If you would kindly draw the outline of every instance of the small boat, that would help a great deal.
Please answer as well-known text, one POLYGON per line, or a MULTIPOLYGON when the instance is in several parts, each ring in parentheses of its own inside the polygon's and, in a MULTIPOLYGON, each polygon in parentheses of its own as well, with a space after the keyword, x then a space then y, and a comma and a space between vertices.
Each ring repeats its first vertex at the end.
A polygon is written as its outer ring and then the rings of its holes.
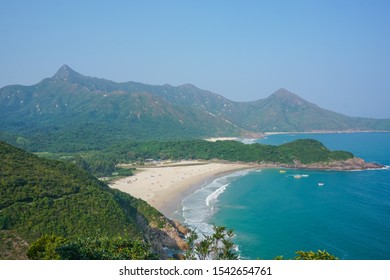
POLYGON ((286 170, 279 170, 279 173, 286 173, 286 170))
POLYGON ((302 175, 296 174, 298 175, 294 175, 295 180, 296 179, 298 179, 302 178, 302 175))
POLYGON ((318 186, 324 186, 324 183, 320 182, 319 181, 318 186))

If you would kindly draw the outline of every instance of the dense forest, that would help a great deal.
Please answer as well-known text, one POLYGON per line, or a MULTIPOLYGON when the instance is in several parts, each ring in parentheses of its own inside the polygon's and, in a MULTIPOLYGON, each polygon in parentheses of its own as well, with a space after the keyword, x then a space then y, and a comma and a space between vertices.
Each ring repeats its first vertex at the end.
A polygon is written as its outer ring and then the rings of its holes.
MULTIPOLYGON (((297 161, 303 164, 308 164, 320 162, 326 162, 342 160, 353 158, 353 154, 342 151, 331 151, 324 146, 319 141, 307 139, 303 139, 277 146, 256 143, 252 144, 246 144, 236 141, 221 141, 211 142, 203 140, 180 140, 139 142, 135 141, 125 141, 118 144, 99 151, 93 151, 81 153, 65 158, 97 176, 130 175, 132 170, 119 168, 116 164, 123 163, 142 163, 148 160, 209 160, 213 159, 237 162, 256 163, 291 164, 297 161)), ((56 154, 46 154, 46 156, 56 156, 56 154)))
POLYGON ((331 151, 324 146, 319 141, 308 139, 303 139, 288 143, 279 146, 267 145, 257 143, 251 144, 246 144, 236 141, 221 141, 211 142, 203 140, 184 140, 160 142, 161 141, 147 142, 124 142, 120 145, 110 148, 111 152, 119 160, 124 161, 128 160, 133 161, 141 160, 149 158, 154 159, 170 159, 174 160, 187 159, 193 160, 198 159, 208 160, 213 159, 258 163, 262 162, 277 163, 292 163, 297 160, 304 164, 336 160, 344 160, 353 157, 351 153, 339 151, 331 151))
MULTIPOLYGON (((164 227, 173 229, 170 223, 162 214, 142 200, 133 197, 120 191, 111 189, 106 185, 74 164, 41 158, 11 146, 0 141, 0 234, 2 238, 1 247, 6 236, 10 238, 19 239, 28 244, 46 234, 64 237, 71 241, 80 238, 118 238, 122 237, 131 242, 149 243, 151 236, 166 235, 163 231, 164 227)), ((153 244, 144 248, 152 247, 154 253, 159 253, 160 247, 164 244, 153 244)), ((1 248, 2 254, 6 252, 1 248)))

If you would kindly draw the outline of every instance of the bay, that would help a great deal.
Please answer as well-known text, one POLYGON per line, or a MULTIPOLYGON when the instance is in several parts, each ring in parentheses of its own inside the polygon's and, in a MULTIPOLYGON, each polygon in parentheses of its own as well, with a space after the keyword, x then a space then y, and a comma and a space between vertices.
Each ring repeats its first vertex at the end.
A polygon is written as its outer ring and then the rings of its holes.
MULTIPOLYGON (((237 245, 242 259, 271 259, 282 254, 286 258, 292 258, 296 250, 326 250, 342 259, 360 259, 365 260, 390 259, 390 169, 358 171, 313 171, 289 169, 265 169, 235 173, 215 180, 204 186, 199 192, 192 195, 183 201, 183 213, 187 224, 203 228, 203 232, 208 233, 211 224, 222 225, 234 229, 236 236, 234 241, 237 245), (196 209, 201 205, 202 211, 196 209), (188 209, 192 209, 189 216, 188 209), (192 222, 196 220, 197 226, 192 222)), ((286 134, 267 136, 258 142, 275 145, 303 138, 310 138, 319 140, 332 150, 347 150, 368 161, 372 161, 390 166, 390 133, 357 133, 343 134, 336 133, 332 134, 286 134)))

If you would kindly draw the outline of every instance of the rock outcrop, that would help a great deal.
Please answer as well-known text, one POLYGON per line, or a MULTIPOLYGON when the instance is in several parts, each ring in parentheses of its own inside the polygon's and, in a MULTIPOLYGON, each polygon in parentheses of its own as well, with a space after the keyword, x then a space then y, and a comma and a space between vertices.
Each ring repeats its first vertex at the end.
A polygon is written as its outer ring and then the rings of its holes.
POLYGON ((137 215, 137 219, 138 225, 141 225, 141 229, 143 232, 145 240, 150 243, 154 252, 158 253, 161 259, 165 259, 174 258, 181 255, 180 254, 189 248, 185 240, 185 236, 188 232, 188 229, 186 228, 177 221, 172 221, 167 218, 163 216, 160 217, 161 220, 159 224, 153 224, 149 223, 142 215, 137 215))
POLYGON ((341 171, 356 170, 379 169, 385 166, 375 163, 371 163, 367 162, 360 158, 355 157, 346 160, 338 161, 323 162, 308 164, 303 164, 298 161, 295 161, 294 164, 280 165, 280 167, 292 168, 305 169, 332 170, 337 170, 341 171))

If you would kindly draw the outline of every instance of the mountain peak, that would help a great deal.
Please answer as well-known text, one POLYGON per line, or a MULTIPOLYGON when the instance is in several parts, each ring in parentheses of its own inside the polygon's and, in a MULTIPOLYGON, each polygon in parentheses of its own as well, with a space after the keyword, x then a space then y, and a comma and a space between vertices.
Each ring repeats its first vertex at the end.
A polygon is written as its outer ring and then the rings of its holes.
POLYGON ((181 85, 177 87, 179 88, 184 89, 196 90, 199 90, 199 88, 198 88, 192 84, 188 83, 184 84, 181 85))
POLYGON ((295 103, 299 101, 304 101, 302 98, 295 94, 283 88, 280 88, 269 97, 270 98, 275 99, 273 98, 279 99, 291 101, 295 103))
POLYGON ((59 68, 59 69, 53 77, 53 78, 58 79, 64 81, 66 81, 76 76, 80 76, 80 74, 75 71, 67 65, 65 63, 64 65, 59 68))
POLYGON ((284 88, 281 88, 279 89, 275 92, 272 94, 272 96, 281 97, 298 96, 293 93, 289 91, 284 88))

